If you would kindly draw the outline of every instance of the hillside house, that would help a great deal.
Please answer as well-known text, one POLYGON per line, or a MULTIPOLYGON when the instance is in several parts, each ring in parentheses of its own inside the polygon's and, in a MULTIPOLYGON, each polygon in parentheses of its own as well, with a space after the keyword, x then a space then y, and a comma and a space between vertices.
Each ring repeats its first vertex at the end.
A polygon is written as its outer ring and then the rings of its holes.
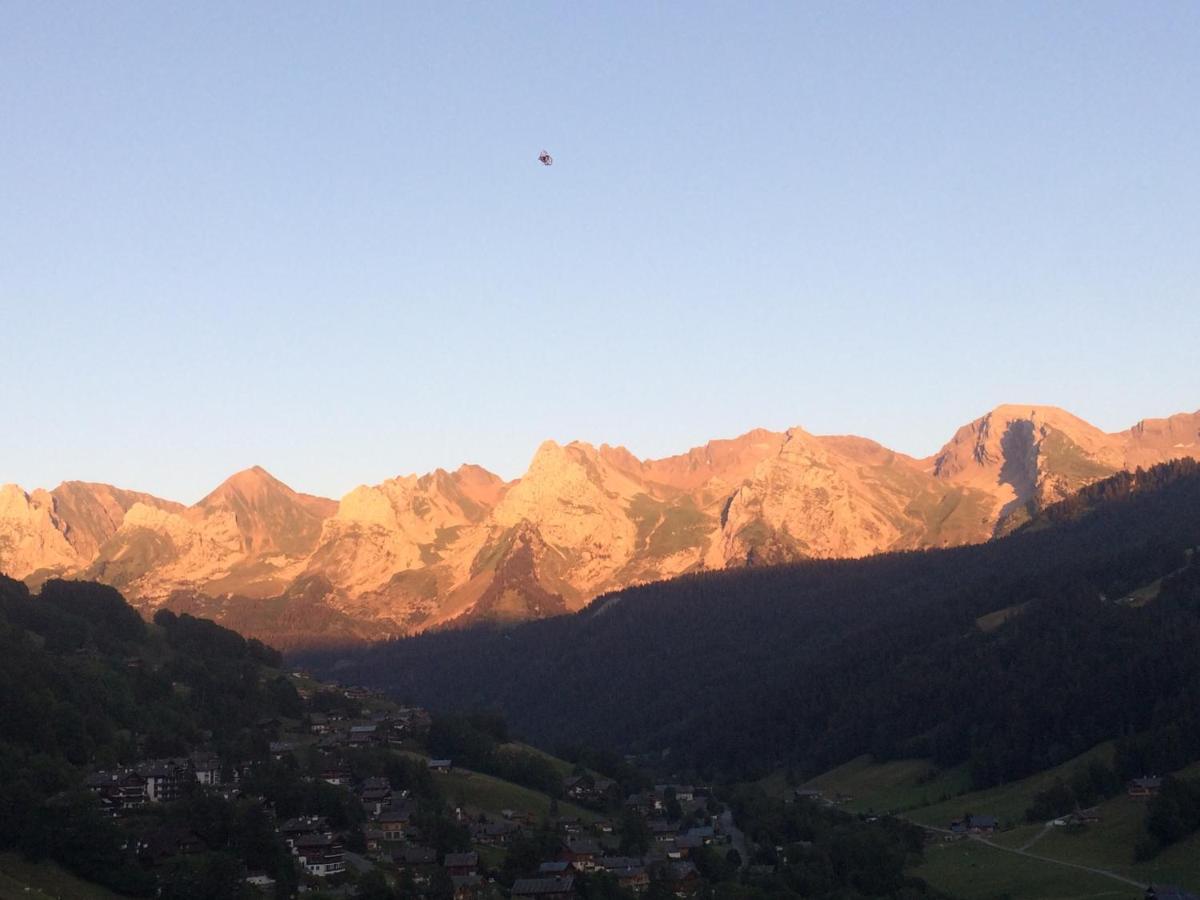
POLYGON ((112 771, 100 771, 86 777, 84 785, 98 796, 102 809, 106 815, 116 817, 129 810, 139 807, 148 802, 145 789, 145 780, 134 771, 129 769, 112 771))
POLYGON ((384 777, 367 777, 359 788, 359 797, 365 810, 369 816, 377 816, 393 805, 393 793, 389 780, 384 777))
POLYGON ((999 824, 997 817, 987 815, 971 815, 955 820, 950 823, 950 830, 957 834, 990 834, 998 830, 999 824))
POLYGON ((332 837, 332 830, 327 819, 319 816, 295 817, 284 822, 278 829, 280 835, 289 848, 295 851, 297 843, 302 838, 314 836, 325 836, 332 837))
POLYGON ((578 871, 591 871, 595 869, 597 861, 603 854, 599 845, 593 839, 582 838, 578 839, 567 839, 563 841, 559 856, 560 860, 570 863, 571 867, 578 871))
POLYGON ((344 849, 341 843, 331 836, 323 834, 308 834, 294 839, 293 850, 307 874, 322 878, 342 873, 345 869, 344 858, 344 849))
POLYGON ((468 875, 458 876, 451 876, 454 900, 473 900, 477 897, 483 896, 485 885, 483 878, 478 874, 473 873, 468 875))
POLYGON ((409 829, 413 813, 411 806, 408 802, 395 803, 378 815, 377 825, 379 830, 383 832, 384 840, 391 841, 398 841, 403 840, 406 833, 409 829))
POLYGON ((507 846, 519 832, 520 828, 516 823, 509 821, 500 821, 496 822, 476 823, 471 826, 472 839, 486 846, 507 846))
POLYGON ((477 870, 479 861, 477 852, 472 851, 463 853, 447 853, 442 864, 450 876, 459 876, 472 874, 477 870))
POLYGON ((221 784, 221 765, 219 756, 213 753, 195 752, 189 757, 190 769, 193 776, 198 783, 205 786, 216 786, 221 784))
POLYGON ((143 864, 151 867, 160 865, 168 860, 176 857, 192 855, 204 852, 206 848, 196 835, 187 828, 176 826, 166 826, 149 831, 141 836, 134 842, 134 851, 139 861, 143 864))
POLYGON ((1161 790, 1162 778, 1155 776, 1144 776, 1130 780, 1127 786, 1128 796, 1135 799, 1148 799, 1157 796, 1161 790))
POLYGON ((180 797, 184 786, 192 777, 185 762, 178 760, 158 760, 141 763, 136 770, 138 776, 142 778, 145 784, 145 793, 148 800, 153 803, 176 801, 180 797))

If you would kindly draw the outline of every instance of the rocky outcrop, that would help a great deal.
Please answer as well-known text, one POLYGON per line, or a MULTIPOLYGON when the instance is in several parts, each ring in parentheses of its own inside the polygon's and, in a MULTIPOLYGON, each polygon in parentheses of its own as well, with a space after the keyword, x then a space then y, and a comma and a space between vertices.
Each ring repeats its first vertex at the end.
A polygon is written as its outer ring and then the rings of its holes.
POLYGON ((50 491, 0 487, 0 570, 36 583, 52 574, 93 578, 115 585, 148 610, 164 604, 205 611, 255 636, 294 644, 327 632, 330 640, 388 636, 430 628, 553 615, 579 608, 605 591, 703 568, 771 564, 809 557, 843 557, 981 541, 1015 528, 1039 508, 1115 471, 1200 453, 1200 413, 1144 420, 1128 430, 1111 435, 1056 407, 1006 405, 962 427, 938 453, 919 461, 858 436, 816 436, 796 427, 783 433, 757 430, 664 459, 642 460, 621 446, 543 442, 523 477, 510 483, 475 465, 356 487, 338 502, 297 493, 258 466, 237 473, 192 507, 105 485, 69 481, 50 491))

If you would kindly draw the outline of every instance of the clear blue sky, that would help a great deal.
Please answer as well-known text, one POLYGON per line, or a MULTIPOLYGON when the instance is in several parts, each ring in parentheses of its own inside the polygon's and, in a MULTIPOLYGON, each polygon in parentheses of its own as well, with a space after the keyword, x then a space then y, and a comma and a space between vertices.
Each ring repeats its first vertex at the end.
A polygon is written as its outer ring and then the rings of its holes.
POLYGON ((17 3, 0 11, 0 479, 47 488, 68 477, 103 480, 192 502, 234 470, 260 463, 298 489, 338 496, 358 483, 470 461, 516 477, 543 438, 622 443, 639 455, 663 455, 756 426, 861 433, 918 456, 933 452, 958 426, 1002 401, 1056 403, 1112 431, 1148 416, 1200 408, 1200 5, 1193 3, 313 3, 17 3), (551 169, 535 161, 543 147, 556 157, 551 169))

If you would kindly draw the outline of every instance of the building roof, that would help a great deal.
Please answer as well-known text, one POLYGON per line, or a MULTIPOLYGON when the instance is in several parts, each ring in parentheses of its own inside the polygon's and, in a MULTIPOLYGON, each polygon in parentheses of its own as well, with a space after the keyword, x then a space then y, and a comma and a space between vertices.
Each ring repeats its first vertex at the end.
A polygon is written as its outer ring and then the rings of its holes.
POLYGON ((392 858, 394 862, 410 865, 430 865, 436 863, 436 850, 430 847, 418 846, 410 846, 402 849, 393 854, 392 858))
POLYGON ((523 878, 515 880, 511 892, 511 896, 532 896, 571 892, 574 888, 574 880, 573 876, 568 875, 563 877, 545 878, 523 878))

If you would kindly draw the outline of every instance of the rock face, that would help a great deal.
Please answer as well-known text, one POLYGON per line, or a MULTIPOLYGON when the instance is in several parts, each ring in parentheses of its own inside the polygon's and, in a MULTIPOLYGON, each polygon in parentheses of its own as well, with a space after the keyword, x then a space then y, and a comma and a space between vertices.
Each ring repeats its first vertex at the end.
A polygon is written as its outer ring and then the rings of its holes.
POLYGON ((959 429, 939 453, 920 461, 858 437, 816 436, 796 427, 782 434, 759 430, 660 460, 640 460, 621 446, 543 443, 523 478, 509 483, 474 465, 353 489, 339 502, 297 493, 258 467, 239 472, 191 507, 104 485, 69 481, 50 491, 0 487, 0 571, 35 583, 53 575, 93 578, 115 585, 148 611, 162 605, 200 612, 282 646, 322 641, 378 638, 430 628, 547 616, 575 610, 607 590, 705 568, 768 564, 810 557, 843 557, 981 541, 1016 528, 1035 510, 1113 472, 1184 456, 1200 457, 1200 412, 1146 421, 1111 435, 1056 407, 1002 406, 959 429))

